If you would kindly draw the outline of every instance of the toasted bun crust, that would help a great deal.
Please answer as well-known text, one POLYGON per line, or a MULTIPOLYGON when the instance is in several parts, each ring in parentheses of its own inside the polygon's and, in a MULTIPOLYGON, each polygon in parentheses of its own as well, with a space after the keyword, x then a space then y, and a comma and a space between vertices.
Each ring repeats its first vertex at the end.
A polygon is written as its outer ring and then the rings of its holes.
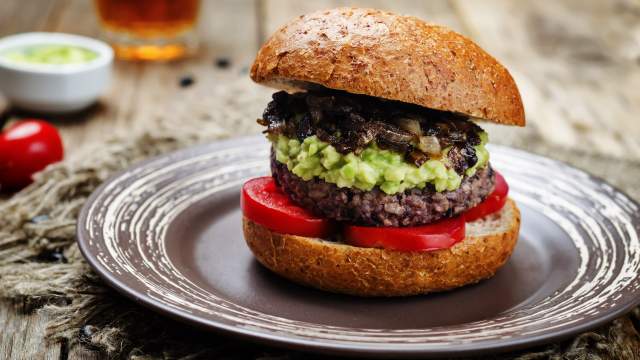
POLYGON ((300 16, 277 30, 260 49, 251 69, 251 78, 258 83, 286 90, 308 89, 318 85, 334 89, 420 105, 429 108, 460 113, 506 125, 525 126, 524 110, 517 86, 508 71, 495 59, 469 39, 445 27, 428 23, 416 18, 373 9, 349 8, 337 8, 300 16))
POLYGON ((301 284, 333 292, 362 296, 398 296, 413 295, 446 290, 477 282, 492 276, 509 258, 517 241, 520 224, 520 213, 514 202, 510 198, 501 212, 467 224, 467 238, 448 249, 424 252, 408 252, 358 247, 311 238, 274 233, 263 226, 245 218, 243 224, 245 240, 259 262, 279 275, 301 284))

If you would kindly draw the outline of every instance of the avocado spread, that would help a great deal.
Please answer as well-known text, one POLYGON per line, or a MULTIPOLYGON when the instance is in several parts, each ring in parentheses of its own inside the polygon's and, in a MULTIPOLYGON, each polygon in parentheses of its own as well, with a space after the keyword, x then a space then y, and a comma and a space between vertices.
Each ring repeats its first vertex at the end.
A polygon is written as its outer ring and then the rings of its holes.
MULTIPOLYGON (((315 135, 306 138, 301 142, 296 139, 291 139, 283 135, 270 136, 276 155, 276 160, 286 165, 290 171, 304 180, 309 180, 316 177, 340 187, 353 187, 363 190, 368 191, 377 186, 387 194, 394 194, 408 189, 415 188, 423 189, 428 183, 433 185, 437 192, 457 190, 463 178, 448 165, 446 155, 448 148, 443 150, 440 160, 434 159, 428 160, 419 167, 407 162, 402 154, 391 150, 381 149, 373 142, 358 154, 351 152, 345 155, 340 153, 331 145, 318 139, 315 135)), ((488 163, 489 155, 485 147, 488 139, 486 133, 482 132, 480 136, 481 144, 474 146, 478 159, 475 165, 465 171, 464 176, 471 176, 480 168, 484 167, 488 163)))
POLYGON ((74 64, 85 63, 94 60, 99 55, 95 52, 82 47, 67 45, 47 44, 24 47, 10 50, 1 55, 2 57, 10 61, 17 63, 45 64, 54 65, 74 64))

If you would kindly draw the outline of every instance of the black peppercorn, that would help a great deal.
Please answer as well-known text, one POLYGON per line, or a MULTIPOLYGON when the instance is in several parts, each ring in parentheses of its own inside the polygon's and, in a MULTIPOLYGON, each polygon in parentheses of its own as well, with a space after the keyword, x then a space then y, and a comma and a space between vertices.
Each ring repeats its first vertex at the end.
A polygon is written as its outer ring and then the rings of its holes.
POLYGON ((229 67, 230 65, 231 64, 229 59, 224 57, 223 57, 215 59, 215 63, 216 67, 223 69, 225 69, 229 67))
POLYGON ((188 87, 194 84, 195 82, 194 78, 192 76, 188 75, 181 77, 179 83, 180 87, 188 87))
POLYGON ((68 263, 68 260, 64 254, 62 249, 58 248, 54 249, 48 250, 45 250, 42 252, 37 256, 37 260, 44 262, 49 262, 68 263))

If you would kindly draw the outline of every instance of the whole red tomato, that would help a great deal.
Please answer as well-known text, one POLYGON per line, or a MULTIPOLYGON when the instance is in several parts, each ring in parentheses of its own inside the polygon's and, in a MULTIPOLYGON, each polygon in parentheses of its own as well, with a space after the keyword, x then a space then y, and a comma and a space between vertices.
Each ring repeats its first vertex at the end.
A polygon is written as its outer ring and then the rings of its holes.
POLYGON ((0 190, 17 190, 31 183, 33 174, 43 169, 48 165, 63 160, 63 147, 61 139, 56 128, 44 121, 32 119, 26 119, 14 123, 7 127, 0 135, 0 190))

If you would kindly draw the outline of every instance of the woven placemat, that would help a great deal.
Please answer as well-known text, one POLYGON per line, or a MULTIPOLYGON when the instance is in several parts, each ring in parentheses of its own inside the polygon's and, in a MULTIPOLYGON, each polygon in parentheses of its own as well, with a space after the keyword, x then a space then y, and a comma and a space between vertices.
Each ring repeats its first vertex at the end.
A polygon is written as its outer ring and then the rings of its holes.
MULTIPOLYGON (((140 160, 191 145, 233 135, 257 133, 258 129, 254 122, 267 102, 269 90, 260 89, 244 80, 237 80, 217 89, 196 90, 175 103, 158 110, 157 127, 126 138, 116 138, 82 152, 41 172, 33 184, 0 205, 0 297, 25 302, 29 311, 48 312, 50 320, 47 329, 47 341, 63 341, 70 347, 83 346, 102 352, 112 358, 154 359, 159 358, 242 358, 278 359, 323 357, 251 344, 220 335, 199 331, 158 315, 122 297, 103 283, 82 258, 75 241, 76 216, 90 193, 110 175, 140 160)), ((583 334, 568 341, 522 352, 487 358, 502 359, 640 359, 640 310, 631 313, 595 331, 583 334)), ((640 162, 601 156, 589 153, 589 149, 570 150, 547 144, 532 131, 517 129, 492 129, 492 142, 507 144, 562 160, 604 178, 640 201, 640 162)))

